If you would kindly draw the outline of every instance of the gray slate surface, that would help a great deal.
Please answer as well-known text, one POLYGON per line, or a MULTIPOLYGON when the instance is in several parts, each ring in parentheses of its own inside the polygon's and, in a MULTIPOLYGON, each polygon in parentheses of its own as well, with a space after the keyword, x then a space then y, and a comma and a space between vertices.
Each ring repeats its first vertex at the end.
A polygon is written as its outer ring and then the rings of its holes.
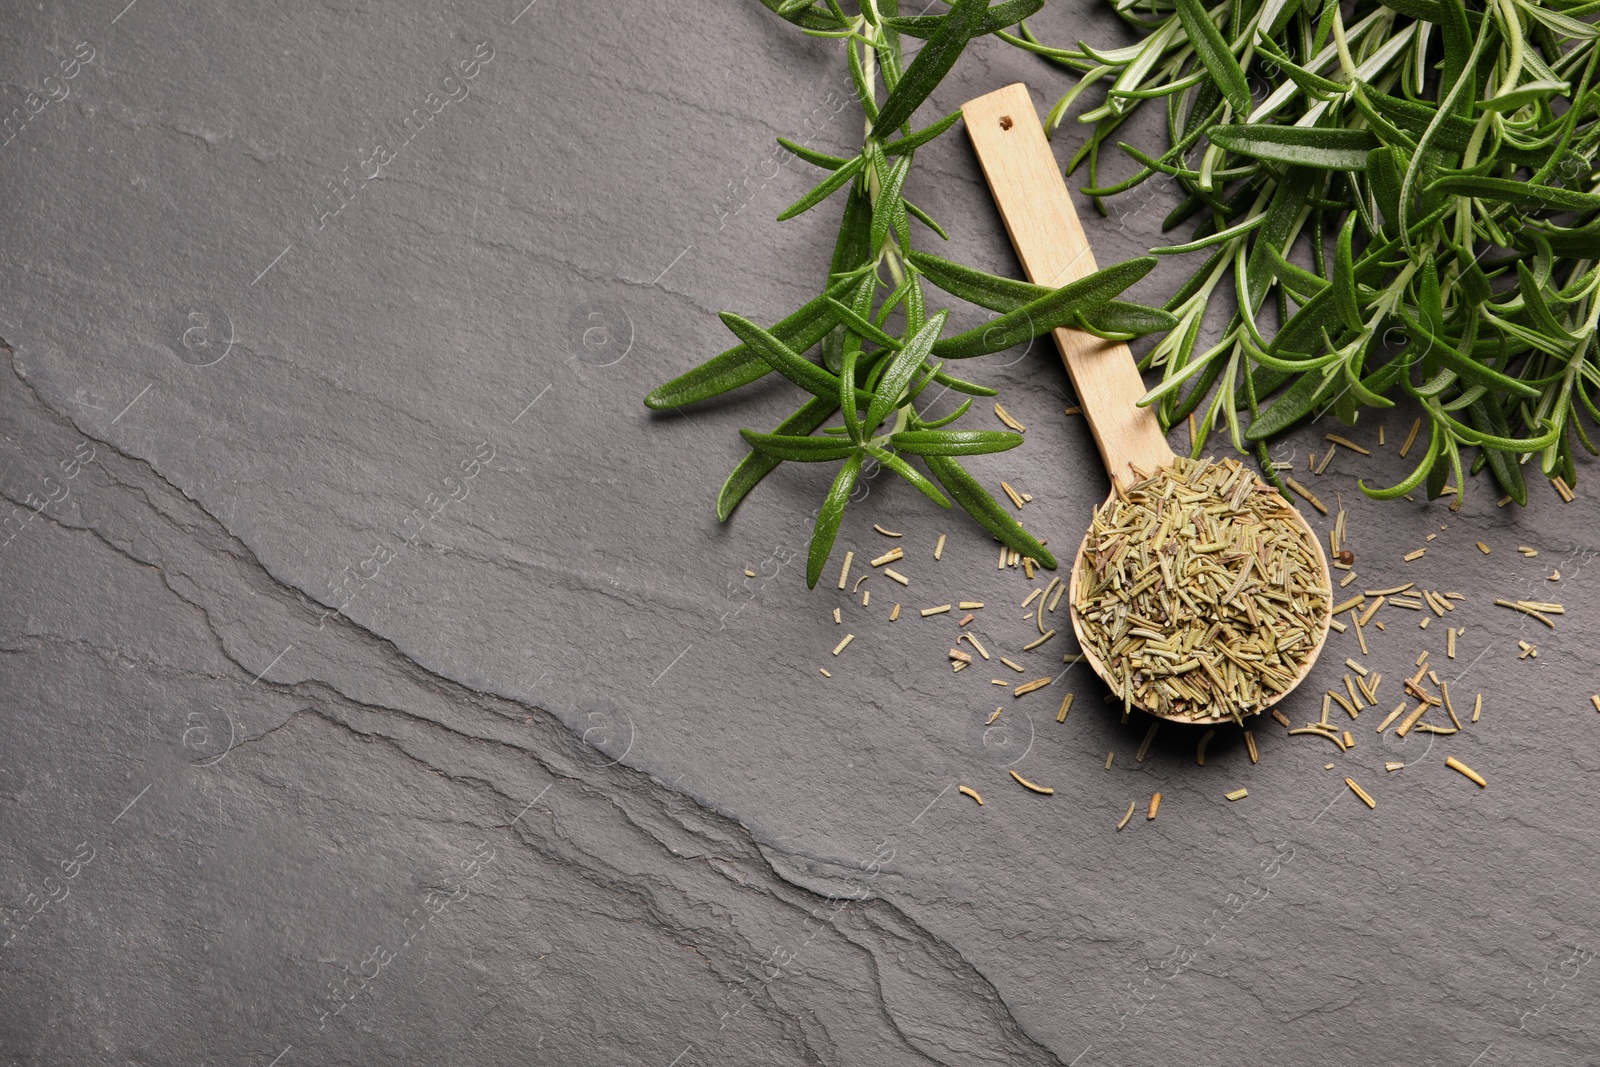
MULTIPOLYGON (((1122 723, 1081 672, 1019 701, 997 696, 987 669, 949 674, 955 616, 922 619, 914 609, 962 597, 987 601, 976 632, 1010 652, 1027 640, 1021 572, 996 572, 990 538, 881 477, 849 512, 840 548, 881 552, 873 521, 905 531, 907 589, 873 578, 871 605, 803 584, 804 521, 823 491, 814 471, 779 471, 724 528, 710 508, 745 425, 767 428, 793 405, 792 391, 766 384, 678 417, 652 417, 638 402, 648 388, 727 344, 719 308, 771 322, 815 291, 838 209, 772 222, 812 176, 772 155, 777 134, 844 149, 854 133, 835 45, 803 38, 752 4, 344 6, 281 9, 114 2, 5 6, 4 108, 55 93, 0 150, 5 210, 0 252, 0 487, 16 516, 0 554, 0 1062, 11 1064, 609 1063, 1572 1064, 1595 1062, 1596 629, 1593 495, 1564 506, 1541 484, 1529 509, 1495 509, 1493 486, 1475 480, 1466 507, 1362 500, 1355 479, 1395 480, 1408 413, 1393 411, 1375 457, 1339 456, 1315 490, 1348 506, 1360 589, 1416 580, 1469 598, 1427 631, 1395 609, 1364 660, 1387 679, 1350 752, 1264 724, 1256 767, 1229 729, 1196 767, 1197 731, 1166 727, 1137 763, 1145 722, 1122 723), (1483 692, 1483 719, 1454 738, 1372 732, 1424 646, 1462 703, 1483 692), (1569 608, 1556 631, 1489 605, 1497 595, 1561 599, 1569 608), (1484 772, 1487 791, 1443 768, 1449 753, 1484 772), (1023 792, 1006 768, 1054 786, 1050 799, 1023 792), (1443 658, 1446 623, 1465 626, 1457 660, 1443 658), (1378 798, 1370 812, 1343 785, 1348 773, 1378 798), (1079 697, 1066 725, 1053 716, 1065 690, 1079 697)), ((1033 494, 1029 525, 1066 553, 1106 486, 1055 353, 1038 345, 976 367, 1029 429, 1026 448, 975 468, 1033 494)), ((951 228, 953 259, 1017 270, 962 135, 920 153, 910 194, 951 228)), ((924 114, 1022 78, 1044 109, 1067 87, 1062 76, 999 44, 977 45, 924 114)), ((1168 194, 1154 187, 1088 224, 1103 264, 1156 245, 1168 194)), ((1037 19, 1049 40, 1115 39, 1101 5, 1072 0, 1037 19)), ((1286 710, 1306 722, 1358 647, 1345 634, 1286 710)), ((1318 423, 1276 446, 1300 464, 1330 426, 1318 423)), ((1021 657, 1041 674, 1060 669, 1061 638, 1021 657)), ((1136 293, 1159 301, 1176 265, 1136 293)))

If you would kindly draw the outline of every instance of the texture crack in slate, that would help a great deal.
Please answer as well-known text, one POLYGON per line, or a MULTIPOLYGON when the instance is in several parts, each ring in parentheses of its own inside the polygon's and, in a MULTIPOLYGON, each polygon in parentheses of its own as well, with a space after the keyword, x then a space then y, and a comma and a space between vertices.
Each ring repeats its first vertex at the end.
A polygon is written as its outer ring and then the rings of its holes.
MULTIPOLYGON (((844 909, 805 952, 798 973, 766 977, 761 966, 772 940, 796 940, 803 919, 825 898, 781 875, 742 826, 630 768, 604 764, 547 711, 451 680, 415 662, 386 639, 342 618, 315 642, 300 638, 297 655, 274 672, 297 681, 260 680, 269 719, 238 737, 219 766, 234 793, 295 775, 295 764, 309 753, 340 755, 353 743, 376 743, 442 784, 423 795, 454 813, 453 789, 487 797, 502 817, 464 820, 455 814, 438 821, 491 834, 514 830, 525 848, 568 871, 593 890, 566 918, 577 925, 597 903, 632 923, 645 923, 672 943, 692 946, 696 970, 681 978, 693 987, 701 966, 713 977, 700 983, 704 1010, 684 1013, 685 1041, 705 1050, 767 1028, 802 1062, 836 1061, 844 1048, 884 1063, 1052 1063, 1057 1059, 1022 1032, 988 982, 950 948, 883 899, 844 909), (543 801, 509 828, 529 779, 553 782, 543 801), (863 995, 876 1006, 870 1014, 859 1011, 863 995)), ((255 672, 240 650, 266 633, 296 634, 295 618, 306 613, 298 591, 277 580, 242 541, 145 462, 91 436, 106 451, 96 459, 105 479, 76 493, 76 510, 47 520, 62 531, 88 533, 94 543, 142 570, 154 567, 164 588, 200 621, 244 689, 255 672), (248 624, 239 617, 242 604, 252 608, 248 624)), ((29 389, 0 391, 5 422, 35 443, 82 430, 29 389)), ((301 800, 339 801, 336 789, 306 780, 301 800)), ((68 657, 105 656, 87 642, 56 639, 68 657)), ((507 936, 489 916, 472 933, 487 940, 507 936)), ((162 685, 180 687, 184 668, 162 664, 162 685)), ((649 990, 621 987, 629 999, 648 998, 649 990)), ((33 654, 20 643, 11 655, 33 654)))

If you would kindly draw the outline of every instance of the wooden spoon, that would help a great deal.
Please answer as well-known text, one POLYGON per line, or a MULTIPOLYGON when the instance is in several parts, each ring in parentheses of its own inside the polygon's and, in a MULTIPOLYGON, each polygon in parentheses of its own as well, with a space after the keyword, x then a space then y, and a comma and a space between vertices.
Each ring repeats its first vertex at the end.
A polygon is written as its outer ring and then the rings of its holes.
MULTIPOLYGON (((1025 84, 1017 83, 965 103, 962 109, 969 135, 1024 271, 1034 284, 1058 287, 1090 274, 1098 268, 1025 84)), ((1056 328, 1053 335, 1113 485, 1112 496, 1138 478, 1132 468, 1152 473, 1176 460, 1152 409, 1136 405, 1146 390, 1132 354, 1124 343, 1105 340, 1083 331, 1056 328)), ((1289 509, 1318 563, 1318 578, 1328 594, 1318 626, 1316 643, 1292 684, 1257 710, 1265 710, 1300 683, 1309 672, 1325 642, 1331 617, 1326 609, 1332 604, 1330 572, 1319 538, 1296 509, 1289 509)), ((1088 644, 1076 607, 1078 585, 1087 547, 1087 534, 1074 562, 1068 592, 1074 630, 1092 668, 1117 692, 1120 687, 1088 644)), ((1176 721, 1200 721, 1186 714, 1151 712, 1176 721)))

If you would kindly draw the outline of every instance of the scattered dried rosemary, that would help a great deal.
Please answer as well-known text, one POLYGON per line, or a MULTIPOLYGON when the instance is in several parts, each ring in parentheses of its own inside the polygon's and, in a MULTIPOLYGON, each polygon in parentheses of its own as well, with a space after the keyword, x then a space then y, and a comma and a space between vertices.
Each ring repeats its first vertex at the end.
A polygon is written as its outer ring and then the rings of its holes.
POLYGON ((1177 459, 1172 466, 1139 481, 1097 509, 1089 533, 1074 602, 1085 648, 1096 655, 1125 706, 1135 704, 1162 715, 1206 721, 1257 714, 1294 684, 1319 641, 1332 599, 1316 551, 1303 527, 1277 492, 1235 461, 1177 459))

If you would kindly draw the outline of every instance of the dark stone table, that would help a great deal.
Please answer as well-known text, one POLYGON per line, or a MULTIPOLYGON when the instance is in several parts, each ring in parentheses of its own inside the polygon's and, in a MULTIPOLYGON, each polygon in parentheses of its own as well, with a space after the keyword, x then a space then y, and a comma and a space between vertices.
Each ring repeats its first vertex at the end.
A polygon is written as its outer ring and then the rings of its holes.
MULTIPOLYGON (((239 5, 76 2, 6 6, 1 258, 0 484, 9 514, 0 556, 0 1062, 7 1064, 527 1064, 901 1063, 1577 1065, 1595 1060, 1595 783, 1600 780, 1592 468, 1569 505, 1537 478, 1528 508, 1498 507, 1487 479, 1474 479, 1466 504, 1365 501, 1355 482, 1398 479, 1408 411, 1387 413, 1387 446, 1304 473, 1331 421, 1304 427, 1274 449, 1348 516, 1359 590, 1414 580, 1467 598, 1425 632, 1415 612, 1385 608, 1364 662, 1387 677, 1349 752, 1263 722, 1254 767, 1236 727, 1220 730, 1197 766, 1198 729, 1163 727, 1139 762, 1147 721, 1123 722, 1081 667, 1021 700, 996 695, 990 664, 953 676, 946 657, 957 621, 918 608, 982 599, 982 640, 1053 675, 1067 637, 1025 654, 1027 580, 974 524, 878 477, 848 513, 840 544, 861 560, 886 548, 873 522, 904 532, 906 588, 876 576, 859 595, 803 585, 805 522, 824 490, 816 471, 781 469, 723 527, 711 507, 746 425, 766 429, 793 405, 792 390, 762 383, 739 400, 660 418, 640 405, 648 388, 729 344, 718 309, 770 322, 816 291, 839 208, 772 221, 814 176, 774 154, 775 135, 843 150, 857 135, 836 43, 803 38, 754 4, 239 5), (1453 737, 1373 731, 1423 648, 1462 706, 1482 692, 1482 718, 1453 737), (1566 602, 1554 631, 1491 603, 1517 596, 1566 602), (1449 754, 1484 773, 1487 790, 1444 768, 1449 754), (1045 798, 1017 787, 1008 768, 1055 789, 1045 798), (1349 774, 1377 799, 1371 811, 1343 784, 1349 774)), ((1042 343, 970 366, 1029 428, 1026 448, 973 465, 1032 494, 1028 523, 1066 556, 1107 486, 1055 353, 1042 343)), ((951 229, 950 256, 1013 275, 1018 269, 960 131, 921 153, 910 194, 951 229)), ((994 41, 977 44, 922 114, 1022 78, 1046 108, 1069 86, 1061 73, 994 41)), ((1102 264, 1157 245, 1171 194, 1153 186, 1086 220, 1102 264)), ((1048 40, 1116 40, 1101 4, 1054 3, 1036 21, 1048 40)), ((1285 710, 1304 723, 1360 650, 1346 632, 1285 710)), ((1169 264, 1133 293, 1157 302, 1183 265, 1169 264)), ((1070 122, 1056 141, 1063 159, 1083 134, 1070 122)), ((1374 446, 1371 418, 1342 433, 1374 446)))

